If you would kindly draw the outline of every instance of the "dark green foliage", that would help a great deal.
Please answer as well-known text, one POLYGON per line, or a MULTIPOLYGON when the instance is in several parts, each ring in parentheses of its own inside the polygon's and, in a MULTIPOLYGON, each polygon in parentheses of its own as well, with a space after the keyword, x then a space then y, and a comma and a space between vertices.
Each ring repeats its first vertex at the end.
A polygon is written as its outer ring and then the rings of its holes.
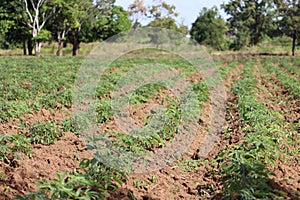
POLYGON ((176 6, 169 4, 165 1, 154 1, 150 7, 148 8, 146 16, 151 19, 151 22, 146 26, 153 27, 163 28, 166 29, 173 30, 185 35, 187 34, 187 28, 186 26, 182 24, 178 25, 176 22, 176 19, 179 15, 176 10, 176 6))
POLYGON ((192 27, 190 33, 192 38, 201 44, 205 45, 209 45, 218 50, 226 50, 226 41, 225 34, 227 30, 225 22, 223 18, 219 15, 217 7, 213 7, 212 9, 203 8, 195 22, 192 25, 192 27))
MULTIPOLYGON (((90 31, 93 33, 93 38, 89 39, 92 41, 101 40, 99 41, 105 40, 109 38, 122 32, 130 30, 131 26, 131 20, 128 19, 127 15, 128 15, 127 11, 125 11, 123 7, 118 6, 114 5, 109 12, 105 14, 99 15, 93 28, 94 29, 90 31)), ((97 12, 101 14, 101 11, 97 12)))
POLYGON ((62 56, 63 43, 67 41, 73 44, 73 55, 76 56, 81 42, 85 42, 102 41, 123 31, 128 31, 131 27, 131 21, 128 19, 126 10, 119 6, 115 5, 115 0, 97 0, 95 1, 83 0, 44 1, 34 2, 36 1, 9 1, 3 2, 0 7, 0 47, 9 48, 16 46, 24 48, 24 54, 26 54, 26 45, 28 45, 29 54, 32 55, 32 49, 34 46, 36 55, 40 55, 40 50, 36 44, 53 40, 56 40, 59 44, 57 55, 62 56))
POLYGON ((19 44, 22 42, 26 43, 26 41, 31 39, 29 28, 24 24, 22 20, 22 16, 19 12, 21 12, 19 4, 18 6, 19 1, 2 1, 0 7, 0 48, 5 49, 11 49, 22 46, 19 44))
POLYGON ((272 1, 266 0, 268 1, 253 0, 255 1, 235 0, 231 0, 227 3, 223 3, 222 7, 227 15, 229 15, 228 21, 229 31, 230 35, 234 36, 234 41, 232 47, 233 49, 238 50, 245 46, 258 44, 261 40, 263 35, 268 33, 271 29, 275 29, 273 21, 274 16, 273 7, 272 1))
POLYGON ((278 0, 274 0, 275 3, 277 7, 278 21, 277 23, 279 24, 281 34, 284 35, 290 36, 293 40, 292 44, 292 48, 291 48, 293 57, 295 55, 296 47, 297 42, 299 42, 300 32, 299 33, 300 25, 300 5, 299 1, 295 0, 291 1, 278 0))

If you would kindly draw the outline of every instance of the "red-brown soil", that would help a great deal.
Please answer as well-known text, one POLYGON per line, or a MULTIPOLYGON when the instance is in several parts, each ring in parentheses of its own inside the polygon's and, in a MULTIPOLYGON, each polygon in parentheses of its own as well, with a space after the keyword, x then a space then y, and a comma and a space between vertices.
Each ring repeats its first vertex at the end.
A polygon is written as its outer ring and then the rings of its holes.
MULTIPOLYGON (((200 147, 203 141, 203 137, 208 133, 208 129, 210 125, 211 109, 212 105, 208 102, 203 107, 199 123, 199 128, 192 144, 188 148, 186 153, 184 154, 179 162, 175 162, 168 166, 160 170, 151 172, 147 174, 131 174, 126 182, 113 196, 107 199, 113 200, 120 199, 126 200, 129 199, 129 193, 132 193, 138 199, 147 199, 151 200, 160 199, 209 199, 218 198, 219 194, 221 193, 222 187, 220 179, 221 177, 213 173, 216 166, 209 164, 215 160, 221 148, 227 145, 239 142, 243 134, 238 133, 240 125, 238 120, 237 107, 227 111, 226 117, 227 119, 227 126, 236 131, 228 139, 220 135, 220 140, 211 152, 204 158, 197 158, 197 151, 200 147), (203 163, 196 169, 187 171, 179 164, 189 160, 191 161, 199 159, 198 163, 203 163), (157 181, 152 181, 154 176, 157 181)), ((232 106, 231 102, 235 100, 230 91, 230 89, 234 81, 239 78, 239 72, 243 65, 241 64, 226 77, 224 83, 226 87, 228 100, 228 106, 232 106)), ((195 74, 187 78, 191 81, 202 80, 200 77, 195 74)))
MULTIPOLYGON (((258 89, 257 98, 259 101, 266 105, 269 110, 273 110, 279 112, 283 116, 283 120, 289 124, 295 124, 299 134, 300 107, 300 100, 292 97, 284 87, 282 83, 276 79, 276 75, 272 75, 269 77, 264 76, 261 69, 257 66, 254 70, 254 73, 258 81, 257 85, 256 85, 258 89)), ((295 149, 300 147, 288 145, 287 143, 282 146, 282 149, 285 148, 292 150, 296 150, 298 152, 295 156, 289 156, 285 155, 284 158, 277 161, 275 169, 272 169, 275 175, 273 178, 275 182, 273 185, 274 189, 278 189, 284 191, 286 194, 286 199, 297 199, 300 195, 300 169, 299 160, 300 156, 299 152, 295 149)), ((299 141, 299 135, 294 135, 293 140, 295 141, 299 141)), ((289 130, 291 127, 286 126, 286 130, 289 130)), ((281 138, 284 140, 286 138, 281 138)))
MULTIPOLYGON (((81 140, 74 133, 66 132, 63 136, 56 141, 55 144, 48 145, 32 144, 33 157, 29 159, 26 155, 20 154, 23 159, 15 159, 10 165, 0 161, 0 174, 4 176, 0 180, 0 199, 6 200, 13 199, 17 195, 25 195, 38 189, 37 184, 38 181, 43 179, 52 179, 56 178, 56 173, 59 172, 73 171, 79 164, 79 159, 86 158, 90 158, 91 155, 87 151, 81 140)), ((43 109, 33 114, 27 114, 18 119, 12 119, 8 122, 0 125, 1 134, 12 134, 16 133, 23 134, 28 134, 26 129, 19 128, 20 122, 26 122, 27 126, 34 124, 32 123, 50 121, 58 123, 66 117, 70 115, 69 112, 60 110, 47 110, 43 109)))
MULTIPOLYGON (((201 145, 210 125, 212 104, 208 102, 203 106, 202 113, 199 119, 199 127, 193 142, 179 160, 170 164, 162 169, 150 172, 146 174, 131 174, 123 185, 107 199, 114 200, 129 200, 130 192, 138 199, 221 199, 222 184, 218 163, 214 162, 218 156, 221 149, 226 146, 240 143, 244 136, 242 130, 243 126, 239 119, 237 107, 234 103, 238 100, 230 91, 234 81, 240 79, 240 74, 243 64, 240 64, 237 68, 229 73, 225 78, 224 83, 227 94, 226 127, 232 131, 231 135, 222 134, 219 141, 211 152, 204 158, 198 158, 197 151, 201 145), (199 166, 193 167, 183 163, 185 161, 191 163, 198 159, 199 166), (186 170, 187 166, 191 169, 186 170)), ((78 167, 79 159, 88 158, 91 156, 78 136, 70 132, 66 132, 55 144, 49 145, 32 145, 33 155, 32 159, 22 155, 22 160, 18 160, 11 164, 0 162, 0 174, 5 176, 0 178, 0 200, 13 199, 15 195, 23 195, 38 189, 36 182, 42 179, 52 179, 56 178, 56 172, 62 172, 71 171, 78 167)), ((258 100, 265 103, 268 109, 279 111, 284 117, 287 122, 299 122, 299 113, 300 102, 291 98, 280 82, 274 77, 270 80, 263 76, 257 67, 255 73, 258 80, 257 86, 259 90, 258 100)), ((274 178, 275 182, 272 186, 276 189, 286 192, 286 199, 297 199, 296 196, 300 191, 300 170, 298 160, 292 158, 287 164, 279 160, 277 164, 279 166, 274 171, 277 176, 274 178)), ((8 122, 0 125, 0 134, 11 134, 15 133, 28 134, 28 130, 20 128, 20 123, 25 123, 29 126, 36 122, 50 121, 58 123, 66 117, 70 117, 70 111, 54 110, 41 110, 36 113, 25 115, 18 119, 12 119, 8 122)), ((167 89, 156 95, 146 103, 130 107, 130 115, 138 125, 143 125, 146 117, 154 106, 154 105, 161 104, 164 97, 172 97, 172 95, 167 89)), ((111 121, 100 125, 103 131, 113 130, 116 131, 121 131, 112 119, 111 121)), ((194 74, 186 79, 192 82, 202 80, 200 75, 194 74)), ((233 55, 233 60, 240 57, 237 55, 233 55)), ((226 57, 220 59, 226 60, 226 57)))

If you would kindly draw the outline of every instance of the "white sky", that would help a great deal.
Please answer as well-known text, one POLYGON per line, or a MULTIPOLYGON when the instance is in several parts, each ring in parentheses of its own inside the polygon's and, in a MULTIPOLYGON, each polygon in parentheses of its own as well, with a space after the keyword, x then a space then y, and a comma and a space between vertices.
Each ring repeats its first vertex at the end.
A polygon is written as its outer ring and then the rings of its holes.
MULTIPOLYGON (((210 7, 216 6, 218 7, 220 12, 224 19, 225 17, 226 19, 226 14, 220 9, 220 5, 224 2, 228 2, 228 0, 164 0, 169 4, 171 4, 176 6, 176 11, 180 13, 178 18, 181 23, 183 19, 183 23, 191 28, 191 24, 195 21, 203 7, 212 8, 210 7)), ((116 0, 116 4, 122 6, 127 10, 128 6, 135 0, 116 0)), ((145 5, 151 5, 152 0, 145 0, 145 5)))

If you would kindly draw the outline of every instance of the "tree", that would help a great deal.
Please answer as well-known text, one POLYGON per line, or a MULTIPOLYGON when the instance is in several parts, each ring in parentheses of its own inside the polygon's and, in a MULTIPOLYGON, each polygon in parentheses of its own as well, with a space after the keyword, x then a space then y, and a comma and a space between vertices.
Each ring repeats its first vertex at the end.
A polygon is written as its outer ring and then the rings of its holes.
POLYGON ((93 41, 98 40, 102 41, 119 33, 123 31, 125 31, 130 30, 131 26, 131 21, 128 17, 128 13, 122 7, 114 5, 111 10, 111 11, 105 14, 104 13, 99 11, 97 17, 94 28, 93 26, 93 30, 92 32, 96 35, 93 35, 93 41))
POLYGON ((56 40, 58 42, 58 46, 56 54, 58 56, 62 56, 62 53, 63 45, 66 39, 66 36, 69 30, 73 27, 75 22, 73 12, 73 3, 77 3, 72 0, 62 0, 64 1, 60 1, 57 5, 57 10, 52 17, 52 18, 49 19, 49 23, 47 25, 47 29, 51 31, 52 35, 56 40))
POLYGON ((268 32, 271 27, 273 18, 273 14, 272 10, 273 6, 272 2, 269 0, 231 0, 227 3, 225 3, 221 6, 224 10, 226 14, 230 16, 228 20, 229 30, 232 35, 235 36, 234 47, 235 49, 239 49, 246 45, 255 45, 259 43, 263 35, 268 32))
POLYGON ((300 4, 299 0, 274 0, 274 2, 278 8, 278 10, 280 18, 279 22, 282 33, 291 37, 292 37, 292 54, 294 57, 295 53, 296 47, 296 42, 298 37, 300 33, 299 31, 300 29, 300 4))
POLYGON ((73 6, 73 10, 72 14, 74 17, 74 23, 72 27, 69 32, 68 37, 71 42, 72 42, 73 46, 72 55, 77 56, 79 47, 81 41, 89 41, 93 36, 92 29, 93 31, 93 25, 100 21, 104 19, 109 19, 111 16, 115 1, 116 0, 97 0, 93 1, 87 0, 81 1, 83 0, 73 0, 77 2, 73 6))
POLYGON ((147 16, 151 19, 151 18, 155 20, 158 19, 170 17, 170 18, 174 18, 178 17, 179 14, 175 11, 176 9, 177 8, 173 5, 170 5, 165 2, 166 1, 160 0, 154 0, 153 3, 153 5, 148 8, 147 16))
POLYGON ((94 7, 91 1, 89 0, 82 0, 84 1, 78 0, 74 0, 72 7, 71 13, 72 25, 68 33, 68 37, 71 42, 73 46, 72 50, 72 54, 73 56, 77 56, 80 43, 82 38, 81 37, 81 31, 84 24, 92 18, 94 17, 94 7))
POLYGON ((154 0, 154 4, 147 9, 147 17, 152 20, 147 26, 154 27, 164 28, 177 31, 182 33, 183 34, 187 34, 187 27, 182 24, 178 25, 176 22, 176 18, 180 15, 176 12, 176 8, 174 5, 170 5, 165 2, 166 1, 160 0, 154 0))
POLYGON ((24 55, 27 55, 26 43, 27 41, 29 55, 32 55, 32 43, 30 29, 23 23, 23 19, 21 14, 20 16, 20 7, 15 4, 19 2, 13 1, 5 1, 1 3, 0 10, 0 47, 5 49, 13 47, 18 46, 19 42, 23 44, 23 51, 24 55))
POLYGON ((140 26, 141 26, 141 22, 140 22, 146 15, 147 10, 144 4, 144 1, 142 0, 136 0, 131 4, 129 5, 128 10, 128 15, 131 20, 132 20, 132 25, 133 29, 135 29, 140 26))
POLYGON ((50 35, 50 33, 46 30, 42 30, 45 25, 47 21, 55 11, 57 6, 54 1, 36 0, 37 1, 29 0, 23 0, 21 4, 21 5, 23 9, 23 13, 21 10, 21 14, 23 15, 23 21, 31 30, 33 40, 35 44, 35 53, 39 58, 41 52, 42 42, 48 39, 50 35))
POLYGON ((111 17, 109 18, 108 31, 108 37, 102 39, 106 39, 120 33, 121 32, 125 31, 130 30, 132 21, 128 18, 128 12, 123 9, 122 7, 118 6, 114 6, 112 10, 111 17))
POLYGON ((9 8, 9 3, 7 2, 3 2, 3 3, 0 7, 0 37, 1 47, 4 47, 9 44, 5 44, 5 36, 9 31, 15 24, 15 22, 13 18, 11 16, 10 11, 13 10, 9 8))
POLYGON ((196 20, 192 25, 192 27, 190 33, 191 37, 201 44, 208 45, 212 46, 213 47, 218 50, 224 50, 225 35, 227 30, 226 24, 223 18, 219 15, 217 7, 213 7, 212 9, 208 9, 204 7, 196 20))
POLYGON ((6 42, 10 44, 7 48, 16 47, 14 46, 19 47, 20 44, 22 44, 23 52, 24 55, 33 55, 33 50, 32 35, 30 29, 26 26, 20 22, 18 21, 16 21, 14 26, 11 27, 5 37, 6 42))

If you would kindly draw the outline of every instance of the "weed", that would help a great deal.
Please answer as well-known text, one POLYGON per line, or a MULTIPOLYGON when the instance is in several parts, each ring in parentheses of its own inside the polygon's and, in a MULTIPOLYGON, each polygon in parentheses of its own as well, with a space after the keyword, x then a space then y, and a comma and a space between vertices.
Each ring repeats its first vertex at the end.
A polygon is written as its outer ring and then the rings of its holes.
POLYGON ((131 191, 128 192, 128 198, 129 196, 130 200, 137 200, 137 199, 131 191))
POLYGON ((207 199, 208 198, 212 196, 210 195, 215 195, 216 193, 216 189, 214 185, 213 184, 199 185, 201 184, 197 185, 198 194, 203 198, 207 199))

